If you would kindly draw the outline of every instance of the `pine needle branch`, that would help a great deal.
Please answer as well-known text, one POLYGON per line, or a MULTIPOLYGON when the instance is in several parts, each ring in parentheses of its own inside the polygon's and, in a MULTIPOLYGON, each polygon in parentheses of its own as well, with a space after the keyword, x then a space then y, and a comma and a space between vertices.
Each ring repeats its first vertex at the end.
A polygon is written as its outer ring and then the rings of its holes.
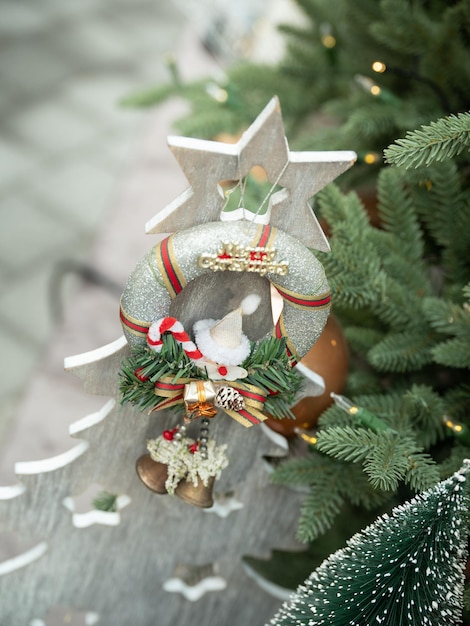
POLYGON ((464 151, 470 149, 470 113, 466 112, 448 116, 440 119, 426 126, 422 126, 420 130, 408 132, 404 138, 397 141, 384 150, 385 159, 387 163, 408 168, 414 168, 431 165, 432 163, 455 157, 464 151))
POLYGON ((378 343, 369 352, 368 357, 371 364, 380 371, 399 372, 404 372, 413 371, 422 367, 432 361, 432 333, 419 327, 408 331, 394 333, 390 332, 387 337, 378 343))
POLYGON ((429 386, 423 385, 414 385, 402 396, 402 402, 401 413, 406 416, 407 421, 412 426, 414 435, 419 445, 426 449, 443 439, 445 433, 443 424, 442 417, 446 412, 445 404, 443 398, 429 386))
POLYGON ((333 427, 321 431, 318 435, 318 450, 341 460, 349 462, 354 462, 363 461, 379 444, 381 437, 377 434, 369 430, 350 427, 333 427))
POLYGON ((305 542, 310 541, 323 534, 333 525, 335 519, 339 513, 344 502, 343 488, 349 471, 349 464, 337 462, 323 455, 313 453, 310 458, 310 462, 316 471, 311 486, 311 490, 301 506, 299 523, 297 533, 300 540, 305 542))
POLYGON ((408 482, 413 489, 425 489, 437 482, 439 477, 434 461, 419 449, 413 437, 404 435, 398 435, 392 430, 380 433, 375 433, 368 430, 349 427, 333 427, 320 432, 318 436, 318 450, 343 461, 356 463, 363 460, 363 466, 372 487, 384 491, 392 491, 397 489, 400 481, 408 482))
POLYGON ((313 490, 305 499, 301 508, 301 514, 298 526, 297 534, 299 539, 304 542, 311 541, 323 534, 331 527, 336 517, 339 513, 345 500, 339 495, 338 491, 334 486, 334 478, 330 485, 327 482, 323 491, 313 490), (333 491, 328 491, 328 485, 333 487, 333 491))
POLYGON ((470 368, 470 340, 468 340, 464 343, 458 338, 457 338, 442 342, 433 348, 432 353, 434 361, 439 364, 457 368, 470 368))
MULTIPOLYGON (((271 476, 272 483, 291 486, 310 486, 314 484, 319 474, 323 473, 325 469, 320 462, 322 458, 315 454, 315 457, 309 456, 298 458, 294 458, 281 463, 275 470, 271 476)), ((329 465, 329 459, 323 461, 329 465)))
POLYGON ((439 468, 429 454, 418 452, 408 456, 408 468, 405 477, 405 481, 414 491, 423 491, 435 485, 440 480, 439 468))

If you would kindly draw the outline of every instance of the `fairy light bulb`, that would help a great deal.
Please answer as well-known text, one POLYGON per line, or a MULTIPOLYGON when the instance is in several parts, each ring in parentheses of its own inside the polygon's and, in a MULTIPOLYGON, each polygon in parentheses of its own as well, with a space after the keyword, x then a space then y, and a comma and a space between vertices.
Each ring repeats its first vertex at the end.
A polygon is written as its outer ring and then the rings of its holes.
POLYGON ((468 427, 462 423, 456 422, 451 418, 447 416, 443 416, 443 422, 447 429, 449 429, 458 440, 467 445, 470 445, 470 431, 468 427))
POLYGON ((374 96, 378 96, 380 95, 382 91, 380 87, 376 84, 373 84, 370 88, 370 93, 374 96))
POLYGON ((323 45, 323 46, 330 49, 335 47, 336 45, 336 39, 333 35, 329 34, 328 34, 321 36, 321 41, 323 45))
POLYGON ((377 73, 383 73, 385 72, 387 68, 385 64, 381 61, 374 61, 372 64, 372 70, 376 72, 377 73))
POLYGON ((363 75, 357 74, 354 78, 355 82, 366 92, 378 99, 384 102, 395 105, 401 105, 401 100, 390 91, 380 86, 374 81, 369 77, 363 75))
POLYGON ((365 164, 370 165, 376 164, 379 159, 379 155, 373 152, 369 152, 365 154, 363 159, 365 164))
POLYGON ((369 77, 363 75, 357 74, 354 78, 355 82, 365 91, 370 93, 372 88, 377 84, 369 77))
POLYGON ((384 431, 398 433, 389 427, 386 423, 371 412, 363 407, 359 407, 348 398, 344 396, 331 392, 330 395, 336 405, 350 415, 354 416, 356 424, 371 429, 374 433, 386 432, 384 431))
POLYGON ((344 396, 331 392, 330 395, 337 406, 346 412, 352 415, 356 415, 358 408, 351 400, 344 396))
POLYGON ((313 446, 317 444, 318 440, 317 436, 312 434, 305 430, 300 428, 295 428, 295 433, 304 441, 313 446))
POLYGON ((323 46, 328 49, 331 49, 335 47, 337 43, 336 39, 332 33, 332 26, 328 23, 322 23, 320 26, 320 39, 323 46))
POLYGON ((206 91, 210 97, 211 97, 216 101, 222 104, 223 103, 227 102, 228 98, 228 94, 227 90, 214 83, 209 83, 206 87, 206 91))

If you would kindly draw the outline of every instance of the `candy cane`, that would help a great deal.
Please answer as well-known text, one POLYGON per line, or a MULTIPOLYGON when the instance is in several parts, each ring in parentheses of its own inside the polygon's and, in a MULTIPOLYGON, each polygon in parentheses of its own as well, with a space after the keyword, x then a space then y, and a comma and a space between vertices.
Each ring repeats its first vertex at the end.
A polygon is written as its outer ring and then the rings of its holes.
POLYGON ((152 324, 149 329, 147 335, 147 342, 150 347, 157 352, 161 351, 163 343, 161 336, 166 332, 171 333, 174 338, 181 346, 186 354, 191 360, 196 361, 203 358, 203 354, 201 353, 185 331, 181 323, 176 318, 170 317, 164 317, 152 324))

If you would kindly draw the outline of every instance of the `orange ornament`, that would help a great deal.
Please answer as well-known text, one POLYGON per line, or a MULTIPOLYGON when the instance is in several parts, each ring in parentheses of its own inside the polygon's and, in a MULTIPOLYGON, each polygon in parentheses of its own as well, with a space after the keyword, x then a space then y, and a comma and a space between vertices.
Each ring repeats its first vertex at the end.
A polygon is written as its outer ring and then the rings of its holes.
POLYGON ((331 314, 324 329, 317 341, 302 359, 301 363, 313 370, 323 378, 325 383, 325 390, 322 395, 314 397, 305 397, 292 407, 291 410, 296 419, 286 418, 280 419, 268 418, 264 423, 276 432, 286 437, 296 437, 296 429, 310 430, 315 426, 321 413, 332 403, 330 392, 342 393, 347 378, 349 357, 347 344, 340 325, 331 314))

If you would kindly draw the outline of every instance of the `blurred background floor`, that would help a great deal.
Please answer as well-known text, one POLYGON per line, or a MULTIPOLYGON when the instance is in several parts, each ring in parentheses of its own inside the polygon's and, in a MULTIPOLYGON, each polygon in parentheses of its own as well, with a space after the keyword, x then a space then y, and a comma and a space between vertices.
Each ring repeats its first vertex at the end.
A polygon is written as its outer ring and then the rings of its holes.
POLYGON ((291 10, 288 0, 244 1, 229 6, 221 0, 159 2, 155 0, 82 0, 73 3, 60 0, 0 0, 0 284, 0 485, 14 482, 14 461, 44 458, 72 446, 68 436, 68 424, 101 407, 103 399, 89 398, 72 376, 63 372, 63 357, 93 349, 117 338, 122 333, 117 317, 119 294, 131 269, 155 240, 144 235, 144 223, 188 186, 167 146, 165 137, 172 132, 172 121, 184 111, 184 103, 172 102, 150 111, 123 109, 117 104, 122 97, 170 79, 164 56, 169 52, 176 58, 183 80, 219 73, 223 64, 245 54, 276 57, 279 53, 272 24, 291 10), (91 269, 84 277, 79 271, 91 269))
POLYGON ((0 354, 0 437, 4 436, 30 383, 32 373, 52 337, 58 298, 67 298, 62 288, 69 286, 70 280, 57 283, 66 267, 85 262, 119 190, 119 179, 130 165, 146 114, 120 108, 117 103, 121 97, 140 87, 168 79, 163 54, 177 43, 188 23, 173 3, 157 3, 152 0, 120 0, 110 3, 85 0, 66 2, 59 0, 24 1, 0 0, 0 208, 2 218, 0 233, 0 354))

